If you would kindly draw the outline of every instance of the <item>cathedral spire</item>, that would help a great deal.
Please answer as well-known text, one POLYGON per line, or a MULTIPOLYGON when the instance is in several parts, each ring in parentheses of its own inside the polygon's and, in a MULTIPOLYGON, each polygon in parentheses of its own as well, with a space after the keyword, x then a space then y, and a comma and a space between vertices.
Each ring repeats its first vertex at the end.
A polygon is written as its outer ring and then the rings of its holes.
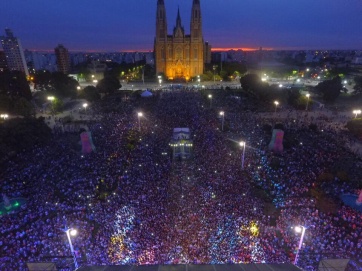
POLYGON ((176 26, 174 28, 174 36, 179 38, 184 37, 184 29, 182 25, 180 13, 180 9, 178 7, 178 10, 176 22, 176 26))
POLYGON ((180 10, 178 6, 178 12, 176 22, 176 29, 178 27, 182 27, 181 21, 180 10))

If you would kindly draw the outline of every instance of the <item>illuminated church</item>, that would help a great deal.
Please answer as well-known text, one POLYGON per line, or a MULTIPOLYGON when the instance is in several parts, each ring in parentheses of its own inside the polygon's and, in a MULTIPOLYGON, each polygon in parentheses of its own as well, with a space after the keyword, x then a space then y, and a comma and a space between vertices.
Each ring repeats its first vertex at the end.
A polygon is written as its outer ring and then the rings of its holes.
POLYGON ((202 28, 202 20, 200 0, 193 0, 191 15, 190 30, 190 34, 186 36, 184 28, 181 22, 180 12, 178 9, 176 24, 171 35, 168 34, 166 11, 164 0, 158 0, 157 4, 156 25, 156 34, 154 46, 156 72, 158 75, 163 74, 170 80, 177 79, 190 80, 190 78, 203 74, 204 70, 204 64, 209 57, 211 49, 208 43, 204 43, 202 28))

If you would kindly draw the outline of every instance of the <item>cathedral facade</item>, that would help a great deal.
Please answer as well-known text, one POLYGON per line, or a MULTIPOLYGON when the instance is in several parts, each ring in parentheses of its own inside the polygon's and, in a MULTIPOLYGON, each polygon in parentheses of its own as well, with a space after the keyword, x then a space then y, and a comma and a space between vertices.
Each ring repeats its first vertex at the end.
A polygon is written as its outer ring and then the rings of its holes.
POLYGON ((202 21, 200 0, 193 0, 191 13, 190 34, 186 35, 182 24, 179 9, 175 26, 172 34, 168 34, 166 11, 164 0, 158 0, 157 4, 156 23, 156 35, 154 45, 155 62, 156 66, 156 72, 158 75, 163 74, 168 80, 182 79, 187 81, 196 76, 203 74, 206 51, 209 46, 204 43, 202 28, 202 21))

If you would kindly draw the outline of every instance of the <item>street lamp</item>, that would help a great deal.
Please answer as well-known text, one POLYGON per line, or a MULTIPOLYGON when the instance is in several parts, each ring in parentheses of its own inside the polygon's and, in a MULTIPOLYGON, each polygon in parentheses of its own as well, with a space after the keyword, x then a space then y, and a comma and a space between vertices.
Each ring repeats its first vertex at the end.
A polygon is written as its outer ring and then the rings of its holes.
POLYGON ((222 112, 221 110, 220 115, 222 118, 222 132, 224 128, 224 116, 225 114, 223 110, 222 112))
POLYGON ((137 116, 138 114, 138 116, 139 131, 141 131, 141 124, 140 119, 143 115, 143 113, 142 112, 138 112, 137 116))
POLYGON ((279 105, 279 102, 278 101, 274 101, 275 107, 275 113, 276 113, 278 105, 279 105))
POLYGON ((294 265, 297 265, 298 257, 299 256, 299 252, 302 246, 305 233, 306 229, 304 226, 296 226, 294 229, 296 233, 301 233, 301 236, 297 250, 296 256, 294 261, 294 265))
POLYGON ((216 69, 218 66, 217 65, 213 65, 213 69, 214 73, 213 75, 214 79, 213 77, 214 81, 214 85, 215 83, 215 73, 216 69))
POLYGON ((49 96, 48 95, 47 100, 51 102, 51 112, 53 116, 54 114, 54 106, 53 101, 54 103, 55 97, 53 96, 49 96))
POLYGON ((83 106, 85 110, 85 114, 86 113, 86 109, 88 105, 87 103, 84 103, 83 106))
POLYGON ((209 93, 208 97, 210 100, 210 109, 212 106, 212 95, 210 94, 209 93))
POLYGON ((244 169, 244 164, 245 152, 246 142, 242 141, 238 144, 242 147, 243 147, 242 155, 241 160, 242 169, 244 169))
POLYGON ((7 114, 1 114, 0 117, 4 119, 4 121, 10 116, 7 114))
POLYGON ((308 109, 310 94, 309 93, 307 94, 306 95, 307 98, 306 111, 308 111, 308 109))
POLYGON ((73 257, 75 268, 76 269, 78 269, 79 265, 78 265, 76 257, 73 246, 71 240, 71 236, 76 236, 77 234, 77 230, 75 229, 69 229, 65 230, 65 231, 67 235, 68 240, 71 252, 71 253, 73 257))
POLYGON ((200 86, 201 78, 200 80, 200 75, 197 76, 198 80, 197 78, 198 82, 199 87, 200 86))
POLYGON ((77 90, 81 90, 81 87, 79 86, 77 86, 77 90))
POLYGON ((361 114, 362 111, 360 110, 353 110, 353 114, 355 114, 355 118, 357 118, 358 115, 361 114))

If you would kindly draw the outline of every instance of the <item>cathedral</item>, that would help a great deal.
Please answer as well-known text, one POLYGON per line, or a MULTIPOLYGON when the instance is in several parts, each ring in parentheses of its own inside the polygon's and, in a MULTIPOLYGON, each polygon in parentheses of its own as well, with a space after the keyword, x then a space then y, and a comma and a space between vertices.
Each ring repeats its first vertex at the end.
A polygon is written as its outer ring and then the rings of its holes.
POLYGON ((168 34, 166 11, 164 0, 158 0, 157 4, 156 23, 156 34, 154 47, 156 70, 157 75, 163 74, 168 80, 189 80, 193 77, 203 74, 204 70, 204 65, 209 57, 210 53, 210 47, 208 43, 204 43, 202 29, 202 21, 200 0, 193 0, 191 13, 190 34, 186 36, 184 28, 181 22, 180 12, 178 9, 176 24, 171 35, 168 34))

